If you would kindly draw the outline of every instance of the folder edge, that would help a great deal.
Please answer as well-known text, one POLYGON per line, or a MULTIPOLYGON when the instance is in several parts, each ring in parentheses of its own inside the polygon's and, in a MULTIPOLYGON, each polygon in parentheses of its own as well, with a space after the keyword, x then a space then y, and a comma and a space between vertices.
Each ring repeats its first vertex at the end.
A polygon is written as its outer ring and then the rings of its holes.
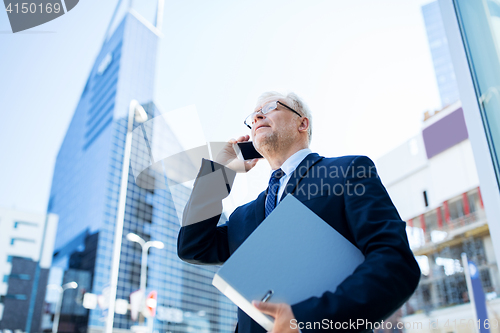
POLYGON ((270 316, 265 315, 254 306, 251 302, 247 300, 239 293, 227 283, 217 274, 215 274, 212 283, 217 289, 227 297, 243 311, 247 314, 265 329, 270 332, 273 328, 274 324, 274 319, 270 316))

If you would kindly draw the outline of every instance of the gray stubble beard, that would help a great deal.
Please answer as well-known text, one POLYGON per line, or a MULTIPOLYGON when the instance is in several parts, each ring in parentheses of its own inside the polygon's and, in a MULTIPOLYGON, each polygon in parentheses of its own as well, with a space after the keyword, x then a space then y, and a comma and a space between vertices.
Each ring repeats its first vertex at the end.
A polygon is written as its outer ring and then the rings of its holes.
POLYGON ((278 133, 273 131, 270 137, 264 138, 263 142, 259 145, 258 150, 260 153, 264 153, 267 155, 271 155, 284 149, 293 142, 290 135, 287 135, 281 132, 278 133))

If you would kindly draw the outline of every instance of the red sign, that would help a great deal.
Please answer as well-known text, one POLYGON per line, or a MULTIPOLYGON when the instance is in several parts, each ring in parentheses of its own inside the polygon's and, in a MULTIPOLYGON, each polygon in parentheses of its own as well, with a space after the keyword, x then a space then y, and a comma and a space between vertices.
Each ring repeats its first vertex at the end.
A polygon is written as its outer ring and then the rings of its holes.
POLYGON ((157 291, 151 291, 148 295, 146 299, 146 312, 148 313, 149 317, 155 317, 157 305, 157 291))

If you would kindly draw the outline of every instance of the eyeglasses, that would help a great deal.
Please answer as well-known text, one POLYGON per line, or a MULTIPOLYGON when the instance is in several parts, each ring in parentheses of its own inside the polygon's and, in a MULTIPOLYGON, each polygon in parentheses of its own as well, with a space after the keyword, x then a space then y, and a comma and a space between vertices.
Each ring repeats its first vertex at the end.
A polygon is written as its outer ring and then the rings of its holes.
POLYGON ((244 124, 251 130, 254 123, 254 119, 255 117, 258 113, 262 113, 263 115, 267 114, 272 111, 277 109, 278 105, 279 104, 291 111, 302 117, 298 112, 283 103, 279 101, 275 101, 266 104, 259 110, 253 113, 246 117, 244 124))

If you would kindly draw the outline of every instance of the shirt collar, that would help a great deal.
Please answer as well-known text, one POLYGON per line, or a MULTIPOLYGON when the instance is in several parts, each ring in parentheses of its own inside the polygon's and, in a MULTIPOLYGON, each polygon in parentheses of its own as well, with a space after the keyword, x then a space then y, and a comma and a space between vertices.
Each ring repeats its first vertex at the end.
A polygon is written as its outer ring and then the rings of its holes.
MULTIPOLYGON (((303 160, 306 156, 313 152, 312 151, 312 150, 308 148, 307 148, 300 150, 295 153, 291 156, 282 164, 281 168, 285 173, 286 176, 290 175, 297 167, 303 160)), ((273 169, 271 172, 274 171, 273 169)))

